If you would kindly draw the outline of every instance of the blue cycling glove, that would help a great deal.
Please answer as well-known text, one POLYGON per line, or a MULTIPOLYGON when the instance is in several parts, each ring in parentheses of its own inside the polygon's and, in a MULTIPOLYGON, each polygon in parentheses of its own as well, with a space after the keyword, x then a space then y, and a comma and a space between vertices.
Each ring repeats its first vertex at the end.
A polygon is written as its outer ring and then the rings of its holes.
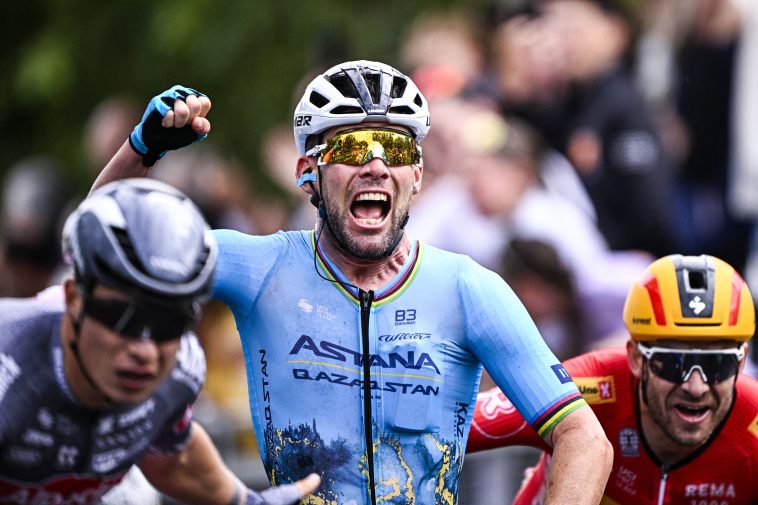
POLYGON ((185 100, 189 95, 206 96, 192 88, 176 85, 168 90, 152 98, 149 103, 140 123, 134 129, 130 135, 129 142, 134 151, 141 155, 145 166, 152 166, 170 150, 175 150, 207 137, 207 134, 199 134, 193 130, 190 124, 180 128, 164 128, 161 123, 167 112, 171 110, 176 99, 185 100))

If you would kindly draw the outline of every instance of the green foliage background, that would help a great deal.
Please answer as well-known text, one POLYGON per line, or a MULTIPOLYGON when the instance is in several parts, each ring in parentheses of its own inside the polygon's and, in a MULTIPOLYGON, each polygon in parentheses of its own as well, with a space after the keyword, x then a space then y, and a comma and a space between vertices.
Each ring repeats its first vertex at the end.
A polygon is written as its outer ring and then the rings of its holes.
POLYGON ((89 114, 102 99, 113 94, 126 94, 140 104, 177 82, 205 91, 212 99, 213 142, 227 154, 238 159, 255 174, 259 174, 259 140, 263 131, 272 124, 290 120, 296 92, 313 71, 344 59, 379 59, 397 65, 397 52, 404 32, 416 16, 428 10, 456 7, 481 7, 484 1, 436 0, 359 2, 343 0, 316 1, 296 0, 4 0, 0 8, 0 39, 3 49, 0 59, 0 178, 16 160, 35 154, 50 154, 63 162, 74 186, 84 191, 91 182, 82 149, 82 131, 89 114))

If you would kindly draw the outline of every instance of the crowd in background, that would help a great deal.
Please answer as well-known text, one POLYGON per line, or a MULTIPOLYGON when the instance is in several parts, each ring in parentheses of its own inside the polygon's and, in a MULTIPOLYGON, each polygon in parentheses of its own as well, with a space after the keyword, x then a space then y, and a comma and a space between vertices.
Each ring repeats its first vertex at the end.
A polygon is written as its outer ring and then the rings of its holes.
MULTIPOLYGON (((511 1, 488 10, 484 24, 480 13, 426 12, 413 23, 394 64, 413 78, 430 102, 433 128, 423 144, 424 166, 423 190, 412 206, 408 230, 413 238, 468 256, 503 275, 524 303, 550 347, 561 359, 627 338, 620 313, 630 283, 654 257, 672 253, 715 255, 736 266, 758 297, 758 145, 751 140, 758 132, 758 3, 749 0, 575 0, 511 1)), ((213 145, 213 138, 165 158, 156 167, 155 176, 182 189, 196 201, 212 226, 264 234, 283 229, 312 228, 317 215, 294 182, 296 152, 289 125, 280 125, 260 139, 266 172, 281 189, 277 195, 257 189, 241 162, 230 160, 213 145)), ((72 193, 54 159, 36 155, 20 161, 7 172, 0 203, 0 296, 31 296, 61 279, 59 227, 80 196, 72 193)), ((249 416, 242 354, 233 321, 225 307, 214 302, 207 307, 199 331, 208 356, 208 381, 196 411, 233 469, 259 487, 265 486, 249 416)), ((523 466, 532 461, 536 452, 508 448, 467 458, 459 503, 505 503, 515 492, 523 466)), ((121 144, 141 115, 141 105, 123 97, 111 97, 98 106, 82 129, 83 145, 94 176, 121 144)))

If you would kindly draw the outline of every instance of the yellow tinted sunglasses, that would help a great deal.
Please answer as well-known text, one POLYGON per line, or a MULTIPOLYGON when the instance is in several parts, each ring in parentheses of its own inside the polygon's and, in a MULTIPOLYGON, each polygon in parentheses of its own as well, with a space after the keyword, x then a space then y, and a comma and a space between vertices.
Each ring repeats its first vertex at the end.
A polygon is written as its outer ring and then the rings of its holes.
POLYGON ((337 163, 355 166, 364 165, 374 158, 381 158, 387 166, 400 166, 420 163, 421 157, 421 148, 416 141, 410 134, 391 129, 379 128, 362 128, 342 131, 326 140, 324 144, 317 145, 305 154, 309 156, 318 156, 318 165, 322 166, 331 163, 337 163))

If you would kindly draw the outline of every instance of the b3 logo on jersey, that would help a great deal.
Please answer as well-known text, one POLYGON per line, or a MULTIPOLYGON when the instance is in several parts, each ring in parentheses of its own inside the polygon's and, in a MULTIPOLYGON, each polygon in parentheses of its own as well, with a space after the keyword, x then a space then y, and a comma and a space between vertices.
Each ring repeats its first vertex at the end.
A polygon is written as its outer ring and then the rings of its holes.
POLYGON ((414 324, 416 320, 416 309, 401 309, 395 311, 395 325, 407 325, 414 324))

